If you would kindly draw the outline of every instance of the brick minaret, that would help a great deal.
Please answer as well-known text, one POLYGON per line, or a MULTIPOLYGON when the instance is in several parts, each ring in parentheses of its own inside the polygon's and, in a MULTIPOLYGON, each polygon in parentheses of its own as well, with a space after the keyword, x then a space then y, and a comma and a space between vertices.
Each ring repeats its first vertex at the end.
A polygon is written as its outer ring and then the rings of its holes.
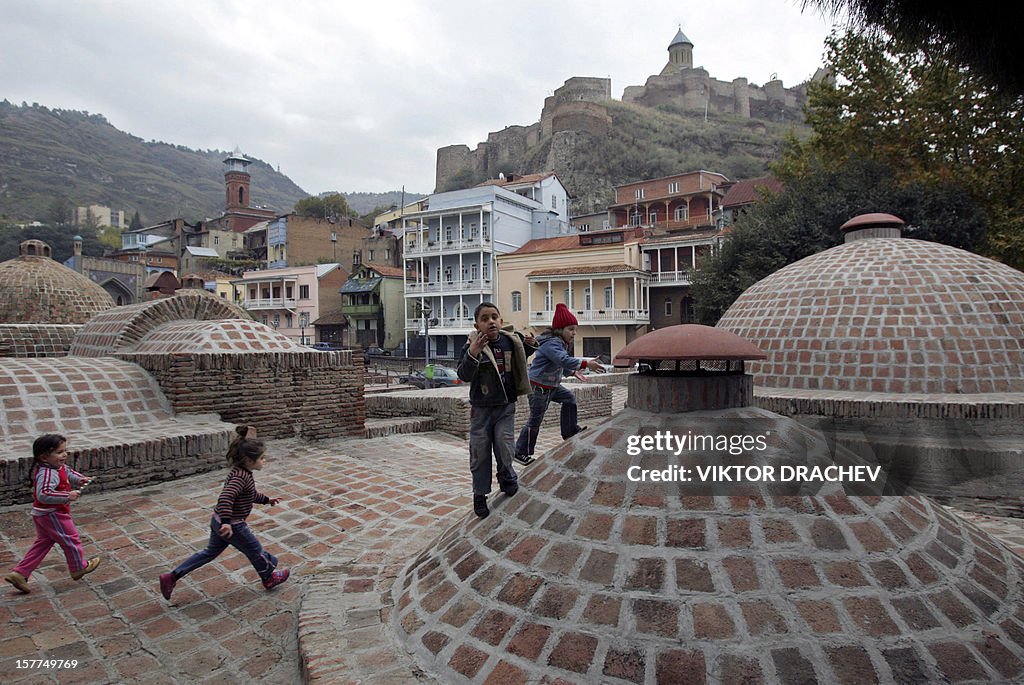
POLYGON ((225 170, 226 204, 225 211, 248 208, 250 201, 250 175, 247 171, 247 167, 251 162, 236 148, 232 154, 224 160, 225 170))

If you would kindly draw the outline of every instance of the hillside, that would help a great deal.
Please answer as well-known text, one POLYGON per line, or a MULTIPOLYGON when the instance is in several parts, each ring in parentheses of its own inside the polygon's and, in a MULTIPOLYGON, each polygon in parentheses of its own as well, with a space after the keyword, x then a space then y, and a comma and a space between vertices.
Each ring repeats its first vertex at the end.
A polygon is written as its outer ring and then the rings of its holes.
POLYGON ((524 127, 511 126, 489 137, 485 155, 470 153, 463 164, 448 168, 449 173, 437 178, 438 190, 448 190, 473 184, 504 173, 525 174, 554 170, 573 197, 573 215, 603 210, 613 199, 613 186, 643 179, 651 179, 699 169, 719 172, 734 180, 757 178, 769 173, 768 165, 777 158, 787 135, 805 136, 809 130, 805 125, 791 121, 780 122, 746 118, 722 113, 705 116, 680 111, 668 105, 650 107, 610 100, 589 105, 600 116, 591 116, 599 125, 563 129, 546 136, 539 135, 540 124, 524 127))
MULTIPOLYGON (((195 220, 220 215, 224 210, 223 151, 200 151, 160 142, 148 142, 115 128, 102 115, 30 105, 16 106, 6 101, 0 102, 0 219, 43 219, 56 198, 63 197, 75 205, 98 204, 126 210, 130 214, 138 210, 144 223, 154 223, 175 217, 195 220)), ((253 205, 264 205, 283 213, 308 194, 289 179, 258 159, 248 168, 252 176, 253 205)))

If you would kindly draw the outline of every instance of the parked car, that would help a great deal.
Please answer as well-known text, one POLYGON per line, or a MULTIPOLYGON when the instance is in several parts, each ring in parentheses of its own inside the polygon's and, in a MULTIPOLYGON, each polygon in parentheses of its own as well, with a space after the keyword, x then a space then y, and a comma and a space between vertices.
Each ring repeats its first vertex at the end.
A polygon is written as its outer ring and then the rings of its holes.
POLYGON ((391 352, 380 347, 374 346, 365 348, 365 354, 369 356, 391 356, 391 352))
POLYGON ((425 369, 419 369, 408 375, 399 377, 399 383, 407 384, 421 389, 439 387, 449 387, 463 384, 462 380, 458 378, 456 370, 450 367, 438 365, 433 365, 433 377, 430 381, 426 378, 425 369))
POLYGON ((307 345, 312 349, 322 351, 339 351, 346 348, 341 343, 333 342, 317 342, 311 345, 307 345))

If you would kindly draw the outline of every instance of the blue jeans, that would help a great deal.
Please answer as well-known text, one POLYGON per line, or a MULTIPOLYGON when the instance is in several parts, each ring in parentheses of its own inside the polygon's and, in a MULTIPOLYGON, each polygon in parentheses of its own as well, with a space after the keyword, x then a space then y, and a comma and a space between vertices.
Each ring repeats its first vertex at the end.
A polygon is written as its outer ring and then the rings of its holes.
POLYGON ((542 421, 549 405, 552 401, 560 404, 560 431, 564 441, 579 432, 578 419, 578 410, 575 397, 572 392, 560 385, 550 388, 533 385, 533 391, 529 398, 530 417, 520 433, 516 445, 516 454, 533 456, 542 421))
POLYGON ((211 533, 206 549, 196 553, 191 556, 174 569, 173 573, 179 578, 212 561, 220 555, 229 545, 234 547, 247 557, 262 581, 269 580, 278 563, 277 558, 264 550, 258 540, 244 521, 231 524, 232 536, 226 540, 220 536, 219 531, 222 522, 215 513, 211 519, 211 533))
POLYGON ((517 483, 517 475, 512 466, 514 430, 515 402, 500 406, 490 407, 472 406, 470 424, 470 467, 474 495, 486 495, 491 492, 492 470, 491 462, 492 454, 497 464, 497 479, 500 487, 504 487, 517 483))

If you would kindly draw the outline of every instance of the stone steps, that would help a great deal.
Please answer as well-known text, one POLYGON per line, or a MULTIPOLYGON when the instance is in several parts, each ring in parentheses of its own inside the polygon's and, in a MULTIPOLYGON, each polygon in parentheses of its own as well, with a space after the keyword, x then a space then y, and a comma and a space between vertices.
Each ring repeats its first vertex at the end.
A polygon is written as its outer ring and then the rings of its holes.
POLYGON ((364 432, 364 438, 375 438, 398 434, 433 432, 436 428, 436 421, 434 417, 424 416, 407 416, 392 418, 366 418, 364 432))

